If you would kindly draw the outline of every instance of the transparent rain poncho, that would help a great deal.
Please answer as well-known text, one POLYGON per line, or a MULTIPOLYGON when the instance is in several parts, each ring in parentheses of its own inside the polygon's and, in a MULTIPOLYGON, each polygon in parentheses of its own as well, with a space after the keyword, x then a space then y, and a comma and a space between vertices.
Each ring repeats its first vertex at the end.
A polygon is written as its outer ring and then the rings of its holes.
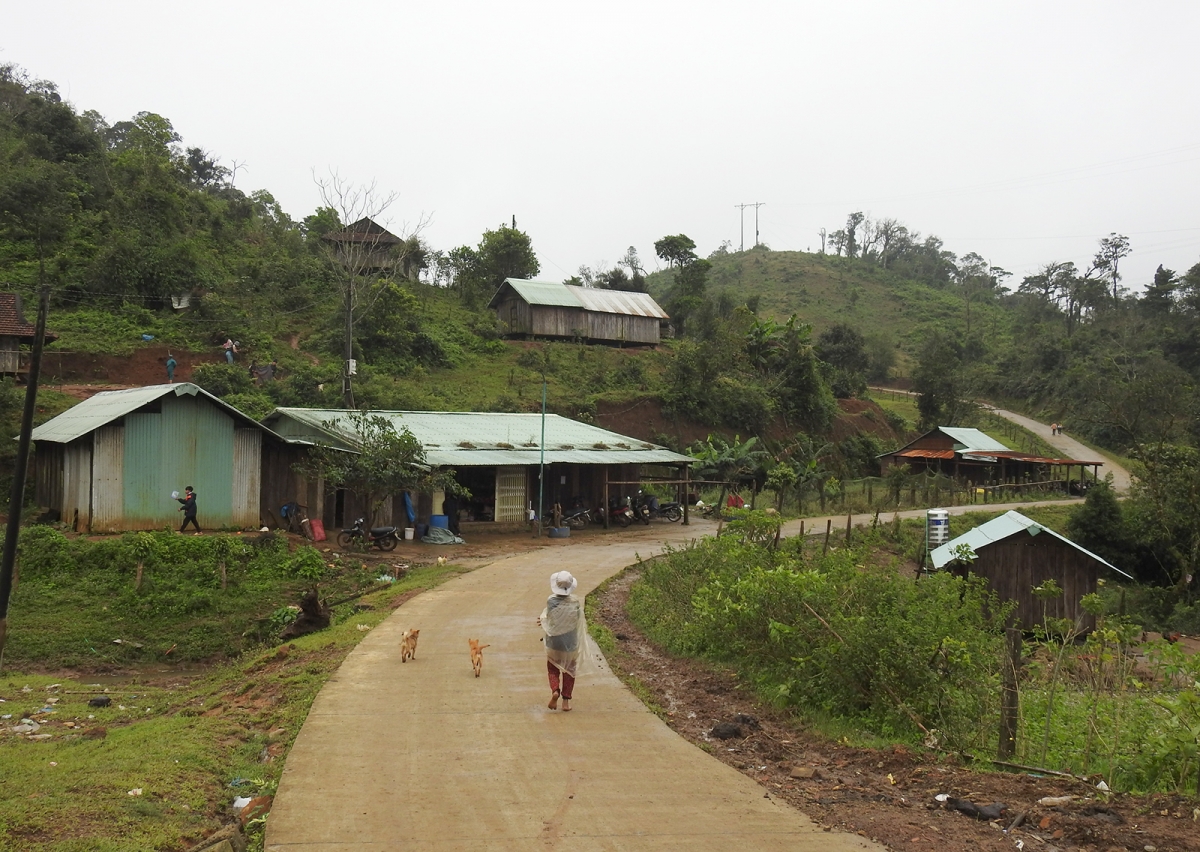
POLYGON ((562 671, 575 677, 581 658, 588 659, 588 641, 582 601, 573 595, 553 595, 548 598, 546 609, 541 613, 540 622, 545 634, 544 641, 548 661, 562 671))

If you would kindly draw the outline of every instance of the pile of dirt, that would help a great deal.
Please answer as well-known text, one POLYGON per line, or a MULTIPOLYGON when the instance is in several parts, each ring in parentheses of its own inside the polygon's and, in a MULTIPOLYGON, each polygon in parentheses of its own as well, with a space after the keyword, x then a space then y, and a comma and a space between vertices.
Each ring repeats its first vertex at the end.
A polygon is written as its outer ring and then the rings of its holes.
POLYGON ((855 748, 830 741, 804 729, 796 720, 762 703, 730 673, 697 661, 673 658, 649 642, 629 620, 624 607, 637 572, 629 570, 593 599, 598 620, 617 636, 617 651, 607 660, 614 672, 641 682, 671 728, 707 752, 763 785, 766 795, 789 803, 828 829, 852 831, 892 848, 948 850, 952 852, 1011 852, 1015 850, 1163 850, 1200 849, 1200 801, 1172 795, 1136 796, 1103 793, 1091 784, 1071 778, 980 771, 945 756, 898 747, 885 750, 855 748), (955 798, 986 806, 1001 802, 1005 807, 998 819, 975 819, 953 808, 955 798))

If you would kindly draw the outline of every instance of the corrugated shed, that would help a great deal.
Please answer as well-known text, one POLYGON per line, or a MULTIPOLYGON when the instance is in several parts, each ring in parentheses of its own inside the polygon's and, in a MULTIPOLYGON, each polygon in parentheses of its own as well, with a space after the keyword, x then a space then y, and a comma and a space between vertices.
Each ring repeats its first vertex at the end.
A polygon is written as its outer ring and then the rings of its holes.
POLYGON ((260 520, 259 506, 262 462, 261 452, 262 442, 262 432, 256 429, 246 428, 235 428, 234 433, 232 479, 232 524, 239 527, 257 527, 260 520))
MULTIPOLYGON (((453 467, 539 464, 542 418, 541 414, 458 412, 369 412, 387 419, 396 430, 407 427, 421 443, 431 464, 453 467)), ((691 464, 693 459, 658 446, 560 416, 549 414, 545 417, 545 463, 600 464, 691 464)), ((354 441, 350 413, 343 410, 280 408, 271 413, 263 422, 285 434, 294 436, 324 434, 329 441, 348 446, 354 441)))
POLYGON ((87 530, 100 532, 120 530, 123 511, 124 426, 108 425, 95 430, 94 434, 91 493, 92 518, 87 530))
POLYGON ((1004 514, 973 529, 957 537, 930 552, 934 566, 939 569, 954 560, 954 550, 965 543, 975 552, 988 545, 1022 533, 1033 535, 1045 533, 1083 553, 1105 566, 1128 579, 1134 578, 1077 544, 1050 529, 1039 524, 1018 512, 1010 510, 1004 514))

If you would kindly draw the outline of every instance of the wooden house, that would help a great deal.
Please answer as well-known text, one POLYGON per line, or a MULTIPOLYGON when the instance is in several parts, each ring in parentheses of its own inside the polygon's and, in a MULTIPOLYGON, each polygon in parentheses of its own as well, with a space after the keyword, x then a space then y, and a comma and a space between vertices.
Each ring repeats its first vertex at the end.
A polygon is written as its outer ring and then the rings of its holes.
POLYGON ((656 345, 662 340, 664 327, 669 327, 669 317, 649 294, 572 286, 558 282, 508 278, 500 287, 488 306, 496 312, 503 334, 510 336, 564 338, 593 342, 639 345, 656 345))
POLYGON ((1104 463, 1099 461, 1044 457, 1012 450, 977 429, 956 427, 937 427, 899 449, 879 456, 881 475, 885 476, 892 467, 906 464, 914 473, 936 473, 976 486, 1066 479, 1070 468, 1079 465, 1081 482, 1087 480, 1087 468, 1092 467, 1092 478, 1098 480, 1098 468, 1104 463))
POLYGON ((934 550, 930 553, 935 568, 952 570, 961 575, 970 573, 983 578, 1002 601, 1016 601, 1015 619, 1026 631, 1044 623, 1047 618, 1072 620, 1088 631, 1095 627, 1095 618, 1083 610, 1079 602, 1083 597, 1096 591, 1100 574, 1110 572, 1132 581, 1131 576, 1077 544, 1015 511, 1008 512, 961 535, 934 550), (1043 602, 1034 596, 1033 588, 1053 579, 1063 590, 1062 596, 1043 602), (976 557, 969 565, 957 559, 957 550, 964 545, 968 546, 976 557))
POLYGON ((364 218, 339 231, 323 235, 321 239, 333 245, 335 256, 342 265, 355 274, 391 270, 398 262, 397 247, 406 242, 368 218, 364 218))
MULTIPOLYGON (((470 491, 470 497, 460 500, 460 520, 481 522, 524 523, 541 499, 545 516, 556 502, 567 508, 576 497, 589 508, 602 504, 606 498, 632 495, 650 470, 666 472, 657 478, 685 479, 692 459, 656 445, 553 414, 518 413, 371 411, 370 415, 383 417, 397 430, 407 428, 422 445, 428 465, 454 470, 456 481, 470 491)), ((356 435, 349 411, 279 408, 262 421, 271 431, 300 448, 317 443, 354 452, 356 435)), ((308 515, 322 518, 328 530, 347 525, 368 511, 355 494, 347 491, 322 491, 317 485, 295 486, 309 494, 308 515)), ((442 513, 443 494, 412 494, 409 499, 418 523, 442 513)), ((393 495, 380 514, 390 523, 411 527, 403 495, 393 495)), ((294 477, 289 460, 281 455, 280 471, 264 470, 264 483, 294 477)), ((270 491, 278 499, 286 495, 270 491)))
POLYGON ((204 529, 260 527, 263 511, 261 486, 264 449, 284 443, 265 427, 193 384, 185 382, 99 393, 34 429, 36 503, 58 512, 62 520, 80 532, 115 532, 176 526, 182 521, 172 493, 192 484, 198 496, 199 522, 204 529))
MULTIPOLYGON (((24 320, 20 295, 13 293, 0 293, 0 375, 22 376, 28 373, 28 356, 21 351, 21 345, 31 346, 36 337, 36 327, 24 320)), ((57 335, 47 331, 43 340, 47 343, 57 339, 57 335)))

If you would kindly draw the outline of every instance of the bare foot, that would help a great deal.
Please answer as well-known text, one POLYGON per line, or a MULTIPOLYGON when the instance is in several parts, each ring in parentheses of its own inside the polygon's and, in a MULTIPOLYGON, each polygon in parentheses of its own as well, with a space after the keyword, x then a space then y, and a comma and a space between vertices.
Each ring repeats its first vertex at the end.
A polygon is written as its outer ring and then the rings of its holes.
POLYGON ((570 711, 571 707, 570 706, 570 699, 564 697, 562 700, 562 711, 565 712, 570 711))
MULTIPOLYGON (((557 690, 552 693, 551 698, 548 704, 548 708, 552 710, 557 710, 560 694, 557 690)), ((564 703, 564 710, 565 708, 565 701, 564 703)))

